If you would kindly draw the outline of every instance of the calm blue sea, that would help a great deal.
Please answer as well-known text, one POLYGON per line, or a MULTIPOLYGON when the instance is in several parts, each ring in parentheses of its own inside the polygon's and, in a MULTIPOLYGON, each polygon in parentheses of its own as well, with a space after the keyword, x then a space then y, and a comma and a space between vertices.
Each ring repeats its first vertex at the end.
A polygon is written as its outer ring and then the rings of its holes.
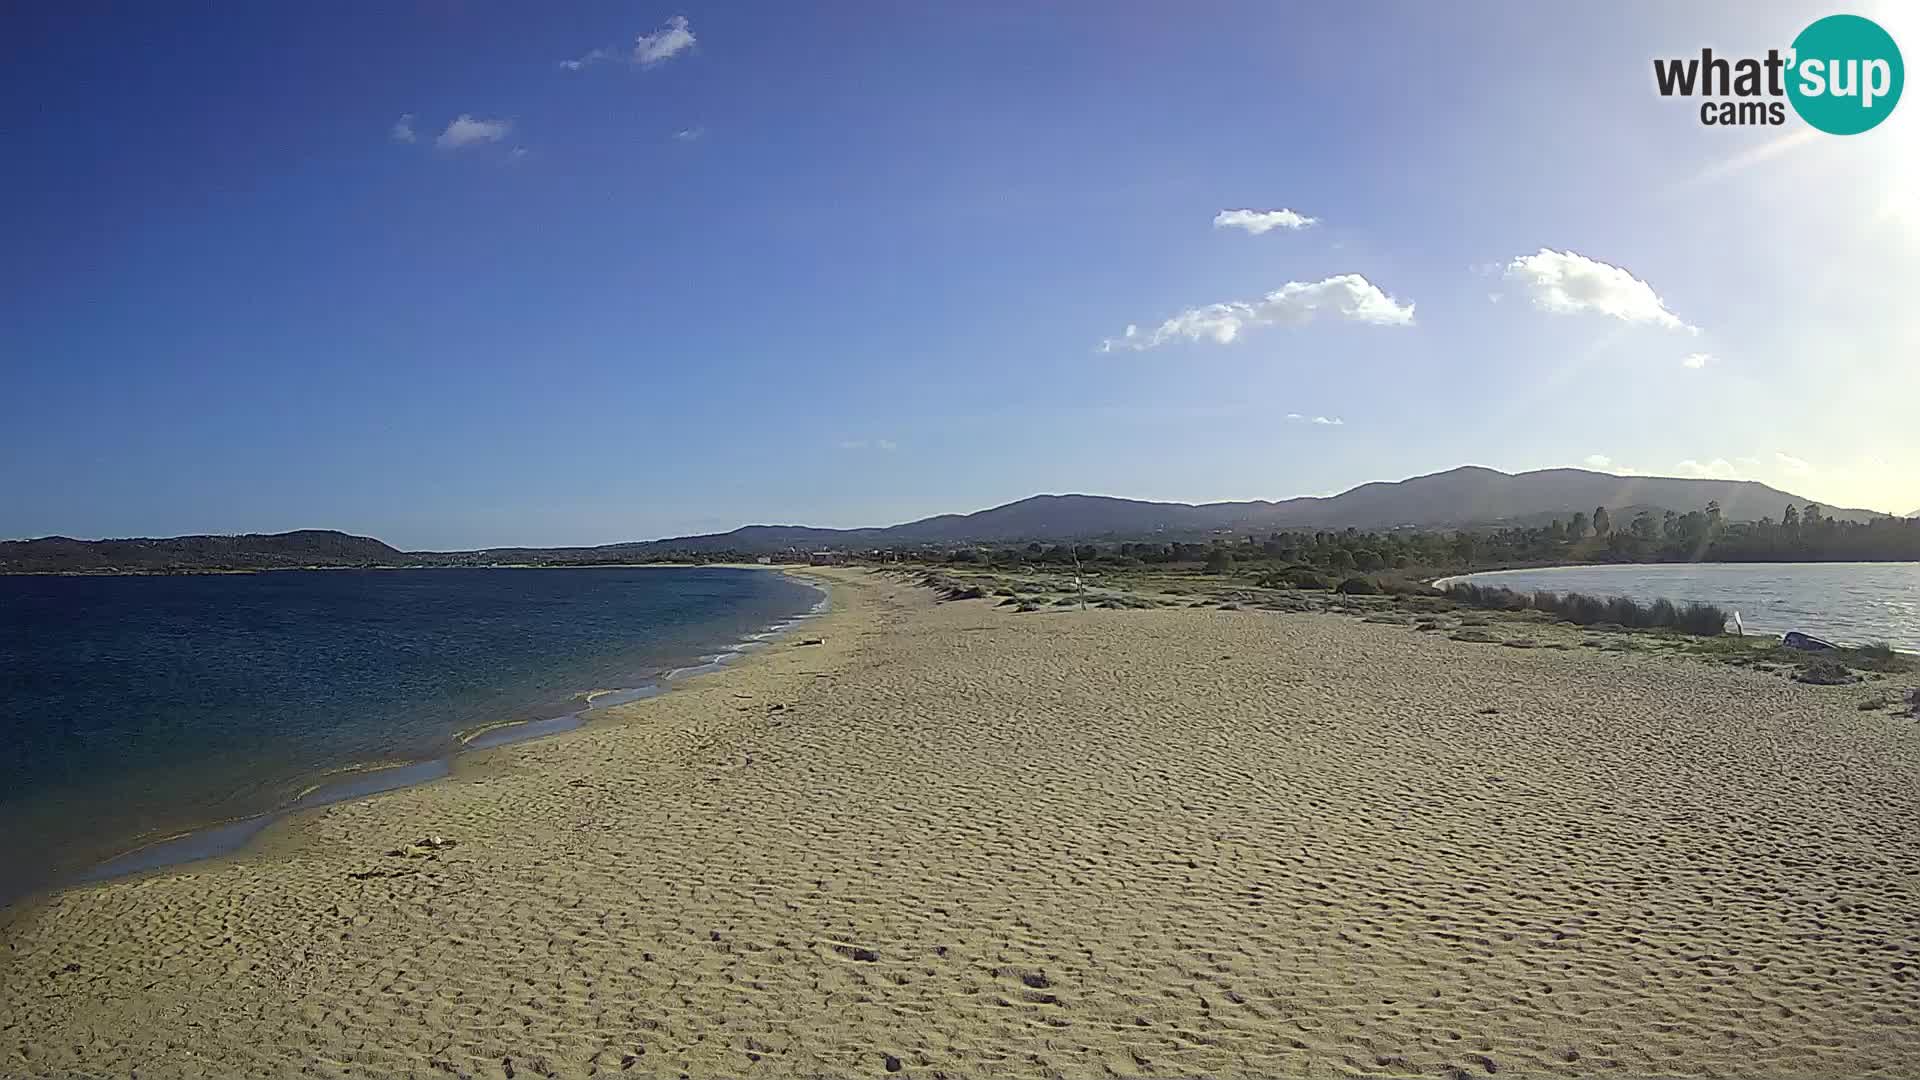
POLYGON ((1739 612, 1747 629, 1779 633, 1795 629, 1849 645, 1885 641, 1902 650, 1920 651, 1920 563, 1757 563, 1639 564, 1549 568, 1482 573, 1447 579, 1528 591, 1575 592, 1598 596, 1626 596, 1643 602, 1663 598, 1676 602, 1705 602, 1739 612))
POLYGON ((782 574, 714 568, 582 568, 279 572, 243 575, 152 577, 3 577, 0 586, 0 903, 47 886, 231 847, 278 809, 442 774, 463 733, 509 720, 536 723, 491 731, 475 744, 571 726, 590 691, 614 689, 630 700, 673 673, 711 663, 815 608, 823 594, 782 574), (152 840, 224 822, 227 827, 115 862, 102 863, 152 840), (370 763, 412 765, 396 773, 341 772, 370 763))

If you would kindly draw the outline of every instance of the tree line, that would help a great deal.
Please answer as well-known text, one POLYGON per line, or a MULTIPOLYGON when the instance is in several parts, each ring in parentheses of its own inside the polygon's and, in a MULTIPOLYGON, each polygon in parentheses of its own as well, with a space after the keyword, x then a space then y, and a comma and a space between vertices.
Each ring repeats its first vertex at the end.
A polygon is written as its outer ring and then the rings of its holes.
MULTIPOLYGON (((1074 565, 1137 566, 1199 564, 1216 573, 1240 566, 1299 566, 1330 574, 1475 568, 1497 564, 1588 562, 1779 561, 1920 561, 1920 520, 1881 518, 1862 523, 1828 517, 1817 503, 1785 507, 1780 518, 1746 522, 1727 522, 1717 501, 1704 507, 1688 512, 1640 510, 1622 524, 1604 505, 1541 525, 1453 531, 1419 530, 1361 531, 1354 529, 1277 531, 1264 536, 1222 536, 1200 541, 1138 541, 962 547, 938 555, 952 562, 1002 565, 1074 565)), ((910 558, 926 558, 930 553, 923 550, 893 553, 910 558)))

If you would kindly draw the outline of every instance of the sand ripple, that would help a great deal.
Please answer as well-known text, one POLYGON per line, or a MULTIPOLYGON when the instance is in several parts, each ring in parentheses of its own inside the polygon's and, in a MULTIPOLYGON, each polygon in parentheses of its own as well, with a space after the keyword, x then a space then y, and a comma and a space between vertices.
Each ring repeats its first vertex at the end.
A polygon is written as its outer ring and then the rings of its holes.
POLYGON ((25 1075, 886 1075, 1913 1075, 1920 1072, 1920 744, 1914 721, 1856 711, 1841 694, 1735 670, 1638 655, 1493 649, 1331 616, 1175 610, 1012 614, 846 573, 840 611, 767 655, 575 734, 478 756, 448 782, 302 816, 245 857, 63 895, 6 929, 0 1071, 25 1075), (405 846, 430 832, 456 842, 439 850, 405 846))

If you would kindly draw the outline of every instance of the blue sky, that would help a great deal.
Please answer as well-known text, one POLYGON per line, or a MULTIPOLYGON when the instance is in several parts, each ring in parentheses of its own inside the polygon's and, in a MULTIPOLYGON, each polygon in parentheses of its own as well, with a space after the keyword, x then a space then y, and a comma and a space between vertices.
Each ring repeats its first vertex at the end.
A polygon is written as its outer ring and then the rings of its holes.
POLYGON ((0 21, 6 152, 0 162, 0 535, 161 535, 334 526, 414 547, 607 542, 771 522, 878 525, 1058 490, 1192 501, 1313 494, 1475 462, 1511 470, 1568 464, 1665 474, 1750 476, 1829 503, 1903 512, 1920 508, 1920 312, 1906 295, 1920 269, 1920 101, 1860 137, 1824 136, 1801 125, 1715 129, 1652 89, 1651 58, 1784 48, 1811 19, 1843 9, 1871 15, 1920 55, 1920 23, 1896 6, 1493 5, 1112 7, 575 4, 558 8, 434 3, 387 11, 264 5, 9 8, 0 21))

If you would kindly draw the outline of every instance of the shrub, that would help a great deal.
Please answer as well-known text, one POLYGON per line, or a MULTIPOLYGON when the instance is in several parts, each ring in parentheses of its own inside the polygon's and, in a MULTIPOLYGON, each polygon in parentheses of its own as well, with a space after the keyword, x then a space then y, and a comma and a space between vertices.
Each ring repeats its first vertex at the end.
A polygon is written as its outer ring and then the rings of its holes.
POLYGON ((1855 648, 1843 650, 1845 661, 1853 667, 1877 672, 1900 673, 1912 670, 1916 666, 1913 658, 1896 651, 1886 642, 1877 642, 1855 648))
POLYGON ((1856 678, 1846 666, 1834 660, 1822 657, 1808 663, 1793 677, 1799 681, 1816 685, 1842 685, 1852 683, 1856 678))
POLYGON ((1333 587, 1329 580, 1309 567, 1295 566, 1265 574, 1256 583, 1263 588, 1290 588, 1323 590, 1333 587))
POLYGON ((1717 636, 1724 633, 1727 620, 1726 612, 1716 606, 1697 603, 1690 603, 1678 613, 1674 624, 1676 628, 1688 633, 1703 636, 1717 636))
POLYGON ((1468 583, 1456 583, 1447 589, 1447 595, 1459 602, 1481 608, 1514 611, 1534 610, 1554 615, 1576 624, 1603 627, 1638 628, 1670 628, 1701 636, 1716 636, 1724 632, 1727 613, 1714 605, 1691 603, 1682 608, 1663 598, 1644 605, 1625 597, 1598 598, 1576 593, 1559 594, 1543 591, 1520 593, 1505 588, 1476 586, 1468 583))
POLYGON ((1378 595, 1381 591, 1372 579, 1361 576, 1351 576, 1339 583, 1336 591, 1343 594, 1354 595, 1378 595))

